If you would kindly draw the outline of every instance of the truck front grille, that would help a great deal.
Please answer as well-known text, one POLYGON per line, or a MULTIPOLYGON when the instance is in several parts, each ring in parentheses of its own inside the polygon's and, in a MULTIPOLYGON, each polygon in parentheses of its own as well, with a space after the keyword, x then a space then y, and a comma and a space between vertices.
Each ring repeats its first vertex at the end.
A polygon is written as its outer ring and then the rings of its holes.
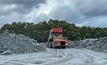
POLYGON ((65 45, 65 41, 61 41, 61 45, 65 45))

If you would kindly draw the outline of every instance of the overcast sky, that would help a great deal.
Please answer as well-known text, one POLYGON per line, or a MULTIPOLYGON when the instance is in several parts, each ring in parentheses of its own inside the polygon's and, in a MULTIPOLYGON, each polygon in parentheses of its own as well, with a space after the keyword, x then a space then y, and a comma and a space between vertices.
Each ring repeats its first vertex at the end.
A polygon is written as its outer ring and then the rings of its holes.
POLYGON ((41 21, 47 21, 51 18, 52 19, 62 20, 66 20, 67 22, 74 23, 78 26, 83 26, 100 27, 107 27, 107 0, 0 0, 0 26, 2 26, 7 23, 12 23, 13 21, 20 22, 18 21, 23 22, 32 22, 37 23, 41 21))

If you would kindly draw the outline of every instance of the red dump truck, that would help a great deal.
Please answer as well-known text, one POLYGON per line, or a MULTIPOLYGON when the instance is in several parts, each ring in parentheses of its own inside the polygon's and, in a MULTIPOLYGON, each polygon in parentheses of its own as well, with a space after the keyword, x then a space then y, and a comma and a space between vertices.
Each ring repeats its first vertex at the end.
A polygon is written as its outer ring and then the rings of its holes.
POLYGON ((64 48, 68 46, 68 42, 67 38, 63 37, 63 33, 62 28, 52 28, 49 35, 48 41, 48 45, 46 45, 50 48, 64 48))

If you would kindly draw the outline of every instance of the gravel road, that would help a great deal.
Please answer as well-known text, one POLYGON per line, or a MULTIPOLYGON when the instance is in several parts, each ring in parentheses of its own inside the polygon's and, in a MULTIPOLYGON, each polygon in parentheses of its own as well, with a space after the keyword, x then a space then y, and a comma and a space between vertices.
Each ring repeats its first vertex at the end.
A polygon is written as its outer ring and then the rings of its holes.
POLYGON ((59 50, 59 57, 57 57, 56 52, 56 50, 55 49, 51 49, 47 48, 47 51, 34 53, 25 54, 21 54, 5 55, 0 55, 0 65, 107 65, 107 53, 99 52, 97 52, 85 49, 77 49, 71 48, 63 49, 59 50))

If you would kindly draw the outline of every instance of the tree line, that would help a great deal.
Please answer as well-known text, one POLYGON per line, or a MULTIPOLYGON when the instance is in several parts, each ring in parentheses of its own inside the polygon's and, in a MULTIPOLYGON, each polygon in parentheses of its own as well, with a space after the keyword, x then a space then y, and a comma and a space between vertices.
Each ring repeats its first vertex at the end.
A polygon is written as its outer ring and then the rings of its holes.
POLYGON ((39 42, 46 42, 48 38, 49 34, 51 28, 62 28, 63 30, 63 36, 68 38, 68 40, 81 40, 85 38, 96 38, 103 37, 107 37, 107 28, 100 28, 98 27, 96 28, 88 26, 83 26, 81 27, 77 26, 73 23, 69 23, 65 21, 54 20, 50 19, 49 21, 45 21, 37 23, 37 24, 26 22, 20 23, 22 22, 14 22, 11 24, 6 24, 0 28, 0 33, 1 35, 4 31, 9 30, 7 31, 11 33, 22 34, 26 36, 30 36, 29 37, 34 39, 38 41, 39 42))

